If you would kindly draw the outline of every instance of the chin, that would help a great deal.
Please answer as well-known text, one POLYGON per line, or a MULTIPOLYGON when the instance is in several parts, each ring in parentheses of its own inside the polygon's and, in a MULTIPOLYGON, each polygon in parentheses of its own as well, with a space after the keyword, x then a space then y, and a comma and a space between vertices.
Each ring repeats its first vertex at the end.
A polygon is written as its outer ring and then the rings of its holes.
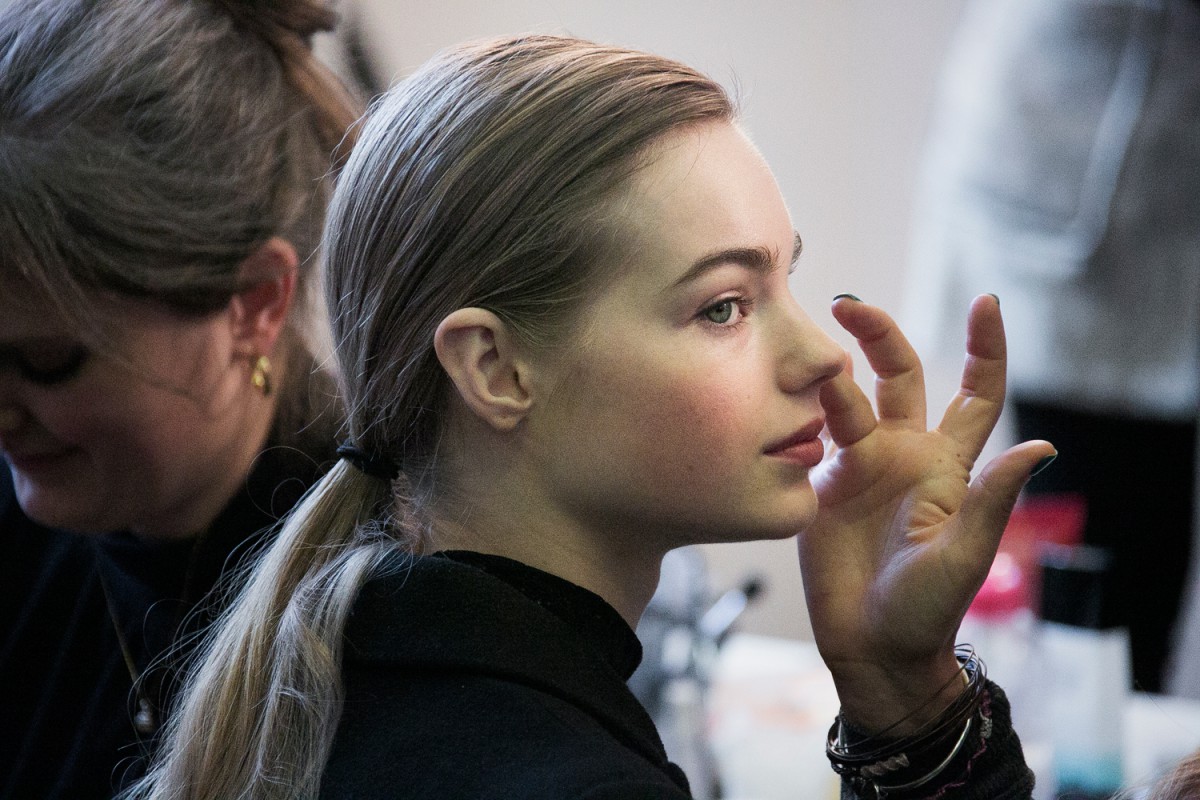
POLYGON ((818 501, 814 490, 807 483, 802 492, 789 496, 786 502, 779 507, 776 514, 769 518, 763 520, 764 535, 756 537, 762 539, 785 539, 796 535, 808 527, 815 521, 818 511, 818 501))
POLYGON ((775 519, 762 519, 750 521, 735 529, 726 529, 703 543, 725 543, 785 540, 796 536, 813 522, 815 515, 815 510, 800 514, 787 514, 775 519))
POLYGON ((817 516, 818 506, 815 494, 810 487, 805 487, 805 492, 791 493, 773 503, 758 503, 738 519, 736 527, 730 527, 718 532, 718 542, 741 542, 788 539, 797 535, 812 524, 817 516))
POLYGON ((765 541, 770 540, 774 541, 788 539, 796 536, 812 522, 812 515, 800 520, 793 520, 774 526, 767 526, 757 530, 748 532, 746 536, 742 537, 740 541, 765 541))
POLYGON ((22 510, 27 517, 41 526, 83 534, 103 534, 120 528, 122 526, 107 524, 101 509, 81 508, 78 504, 78 497, 56 497, 56 492, 49 492, 32 487, 21 488, 18 483, 17 498, 22 510))

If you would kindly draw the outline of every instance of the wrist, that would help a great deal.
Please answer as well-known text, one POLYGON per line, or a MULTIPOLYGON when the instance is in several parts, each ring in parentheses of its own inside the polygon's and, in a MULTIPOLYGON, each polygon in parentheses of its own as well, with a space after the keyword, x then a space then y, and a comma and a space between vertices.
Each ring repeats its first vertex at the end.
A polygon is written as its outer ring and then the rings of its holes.
POLYGON ((833 769, 847 781, 855 794, 861 798, 904 797, 927 797, 929 790, 939 785, 948 785, 986 749, 985 744, 992 734, 993 726, 985 667, 969 648, 959 652, 962 674, 966 683, 959 683, 958 695, 925 724, 905 735, 894 735, 895 724, 876 734, 867 733, 847 723, 841 714, 830 729, 826 750, 833 769))
POLYGON ((841 719, 869 736, 900 737, 909 735, 936 718, 960 696, 964 689, 964 675, 961 661, 950 651, 924 664, 889 665, 880 663, 844 665, 831 669, 841 705, 841 719))

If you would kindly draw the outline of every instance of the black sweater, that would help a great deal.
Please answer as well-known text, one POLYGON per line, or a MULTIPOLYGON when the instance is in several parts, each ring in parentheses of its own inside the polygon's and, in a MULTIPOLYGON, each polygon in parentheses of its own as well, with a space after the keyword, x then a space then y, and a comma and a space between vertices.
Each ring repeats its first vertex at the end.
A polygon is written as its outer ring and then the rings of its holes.
MULTIPOLYGON (((385 574, 368 582, 357 601, 346 633, 343 660, 346 700, 320 794, 327 800, 405 799, 410 800, 681 800, 690 797, 685 776, 666 756, 650 718, 624 684, 642 656, 638 640, 616 611, 591 592, 515 561, 472 553, 456 552, 415 559, 397 557, 385 574)), ((992 685, 994 730, 985 752, 946 775, 955 786, 940 796, 945 800, 1028 799, 1032 783, 1009 719, 1003 694, 992 685)))
POLYGON ((679 799, 689 797, 685 776, 667 758, 652 721, 624 683, 640 660, 641 648, 630 627, 598 596, 553 576, 503 558, 467 553, 454 553, 410 561, 398 557, 391 572, 368 583, 360 595, 347 630, 344 658, 345 707, 322 785, 323 799, 404 798, 408 800, 574 800, 679 799))
POLYGON ((143 695, 152 701, 159 719, 175 690, 175 670, 169 666, 147 669, 159 657, 175 651, 175 661, 187 650, 172 651, 180 630, 193 633, 212 617, 213 603, 199 605, 224 569, 263 544, 265 529, 292 505, 329 462, 286 448, 272 448, 260 457, 246 485, 193 548, 193 541, 144 543, 129 535, 83 536, 45 528, 29 520, 16 504, 8 466, 0 462, 0 655, 0 799, 9 800, 108 798, 145 768, 141 758, 153 738, 135 732, 132 683, 104 597, 101 576, 110 593, 137 672, 145 675, 143 695))

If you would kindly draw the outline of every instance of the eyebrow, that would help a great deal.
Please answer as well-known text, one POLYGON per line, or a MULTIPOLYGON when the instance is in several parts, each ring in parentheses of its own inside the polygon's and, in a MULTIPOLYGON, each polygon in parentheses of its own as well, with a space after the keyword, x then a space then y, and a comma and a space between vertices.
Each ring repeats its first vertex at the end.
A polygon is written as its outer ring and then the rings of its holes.
MULTIPOLYGON (((725 264, 739 264, 753 271, 765 274, 774 271, 778 265, 778 251, 763 247, 751 247, 747 248, 733 248, 718 251, 700 258, 672 285, 677 287, 694 280, 715 267, 725 264)), ((802 251, 802 241, 799 233, 795 232, 791 257, 788 263, 789 271, 794 267, 802 251)))

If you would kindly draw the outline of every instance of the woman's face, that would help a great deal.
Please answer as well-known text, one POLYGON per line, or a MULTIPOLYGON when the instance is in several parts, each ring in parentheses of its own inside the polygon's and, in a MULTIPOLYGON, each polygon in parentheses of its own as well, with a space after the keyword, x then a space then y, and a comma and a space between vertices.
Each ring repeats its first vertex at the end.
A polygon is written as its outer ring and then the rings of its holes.
POLYGON ((846 353, 807 317, 790 293, 788 279, 798 252, 798 238, 772 174, 752 144, 735 125, 708 124, 669 136, 656 150, 655 160, 635 178, 626 213, 632 227, 631 257, 616 269, 619 277, 584 308, 581 339, 566 352, 550 397, 534 414, 529 429, 544 454, 549 488, 559 505, 585 524, 605 526, 611 534, 663 536, 667 548, 691 542, 787 537, 811 521, 817 502, 807 475, 822 457, 820 387, 843 368, 846 353))
POLYGON ((7 287, 0 297, 0 451, 11 470, 19 502, 28 516, 43 524, 92 534, 127 529, 146 536, 178 537, 193 534, 204 528, 232 495, 244 474, 236 469, 262 442, 245 440, 257 410, 249 390, 244 360, 235 357, 228 316, 222 313, 198 319, 183 318, 140 301, 116 300, 110 309, 119 321, 115 341, 101 353, 88 349, 53 307, 7 287))

